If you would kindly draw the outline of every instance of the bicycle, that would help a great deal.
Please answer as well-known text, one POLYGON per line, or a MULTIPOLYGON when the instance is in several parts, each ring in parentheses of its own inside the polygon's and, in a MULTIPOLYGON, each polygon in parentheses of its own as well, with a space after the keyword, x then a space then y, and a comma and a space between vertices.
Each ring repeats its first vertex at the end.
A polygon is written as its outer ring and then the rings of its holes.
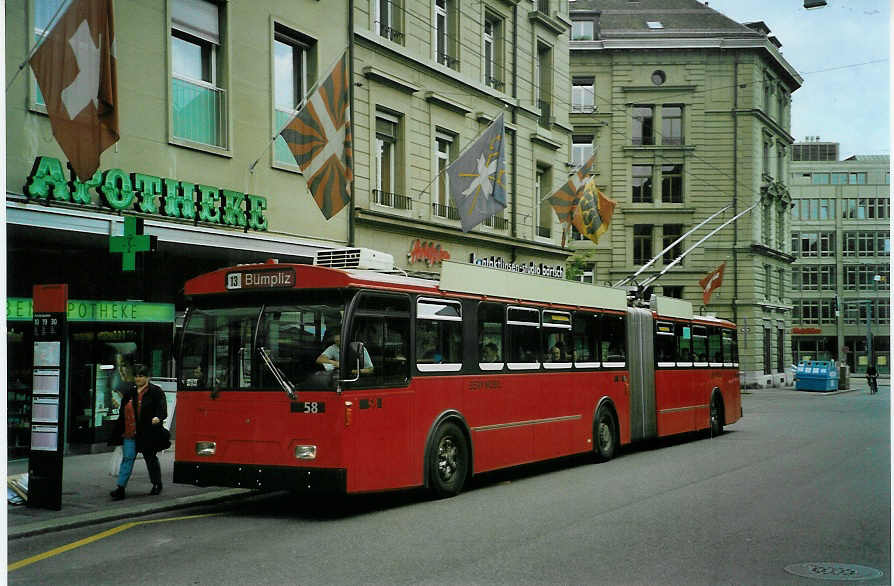
POLYGON ((878 392, 878 385, 877 376, 867 376, 867 381, 869 385, 870 394, 874 394, 878 392))

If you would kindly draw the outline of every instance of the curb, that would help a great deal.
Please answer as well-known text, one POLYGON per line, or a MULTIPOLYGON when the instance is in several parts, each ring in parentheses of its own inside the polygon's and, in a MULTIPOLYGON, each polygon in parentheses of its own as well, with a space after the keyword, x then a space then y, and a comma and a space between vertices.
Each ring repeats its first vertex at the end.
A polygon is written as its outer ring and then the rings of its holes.
POLYGON ((46 520, 7 528, 7 540, 10 540, 112 521, 150 515, 160 512, 185 508, 202 504, 211 504, 253 496, 257 491, 246 489, 227 489, 204 494, 181 497, 162 503, 147 503, 105 511, 90 512, 57 519, 46 520))

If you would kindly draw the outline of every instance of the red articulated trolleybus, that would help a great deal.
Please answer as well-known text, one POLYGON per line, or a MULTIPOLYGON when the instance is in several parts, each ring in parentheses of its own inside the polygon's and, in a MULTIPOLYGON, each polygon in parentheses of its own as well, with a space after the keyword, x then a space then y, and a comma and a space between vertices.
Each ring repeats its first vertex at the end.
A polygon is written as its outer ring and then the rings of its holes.
POLYGON ((224 268, 189 280, 184 289, 190 303, 179 346, 176 448, 173 482, 261 489, 353 493, 425 486, 441 497, 457 494, 473 474, 590 451, 599 460, 611 459, 620 445, 707 428, 715 435, 742 416, 735 325, 729 321, 693 315, 691 303, 653 296, 649 308, 629 307, 625 291, 445 261, 440 281, 412 278, 390 271, 391 256, 356 248, 319 253, 314 265, 268 263, 224 268))

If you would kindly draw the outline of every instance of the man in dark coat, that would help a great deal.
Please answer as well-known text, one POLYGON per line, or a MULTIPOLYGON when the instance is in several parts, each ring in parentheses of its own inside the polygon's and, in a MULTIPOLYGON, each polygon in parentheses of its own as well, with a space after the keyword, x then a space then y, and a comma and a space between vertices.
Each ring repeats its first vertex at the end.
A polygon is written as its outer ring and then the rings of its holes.
POLYGON ((151 495, 158 495, 162 489, 161 473, 157 453, 170 445, 169 438, 162 424, 168 415, 165 396, 160 387, 149 382, 149 371, 145 365, 137 364, 134 368, 134 383, 123 395, 119 410, 119 416, 112 434, 110 443, 122 445, 123 457, 118 476, 117 488, 110 493, 114 500, 125 499, 125 488, 132 472, 137 451, 143 455, 152 484, 151 495))

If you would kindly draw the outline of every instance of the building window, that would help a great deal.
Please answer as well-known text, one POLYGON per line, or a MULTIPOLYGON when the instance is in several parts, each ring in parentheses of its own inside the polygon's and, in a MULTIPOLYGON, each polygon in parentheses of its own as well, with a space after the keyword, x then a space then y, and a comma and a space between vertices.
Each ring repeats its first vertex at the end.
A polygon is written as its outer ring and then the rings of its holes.
POLYGON ((785 172, 785 164, 786 152, 785 147, 778 143, 776 150, 777 156, 776 163, 777 161, 776 178, 781 181, 786 177, 785 172))
POLYGON ((664 105, 662 108, 662 144, 667 145, 679 145, 683 144, 683 108, 679 105, 664 105))
POLYGON ((829 174, 830 184, 837 185, 844 185, 848 184, 848 172, 835 172, 829 174))
POLYGON ((314 42, 310 39, 277 23, 274 28, 273 50, 274 54, 274 117, 276 138, 274 144, 274 159, 276 163, 296 166, 295 159, 284 140, 278 133, 297 113, 302 105, 309 83, 309 61, 313 62, 315 57, 314 42))
POLYGON ((459 65, 456 56, 456 25, 455 0, 435 0, 434 4, 435 20, 435 42, 433 46, 435 53, 435 59, 438 63, 454 69, 459 65))
POLYGON ((496 89, 502 89, 505 84, 503 80, 502 55, 503 51, 502 32, 502 21, 498 18, 490 14, 486 14, 485 18, 483 36, 483 51, 485 84, 496 89))
POLYGON ((594 154, 593 136, 577 135, 572 136, 572 163, 577 167, 579 167, 586 163, 594 154))
POLYGON ((439 174, 436 182, 434 211, 436 216, 454 219, 453 215, 459 216, 455 213, 451 214, 451 211, 456 209, 450 206, 448 174, 445 172, 453 157, 453 150, 455 142, 455 137, 439 130, 436 134, 435 146, 436 172, 439 174))
POLYGON ((227 148, 226 90, 218 86, 218 72, 222 69, 220 61, 223 57, 220 13, 225 7, 203 0, 171 0, 171 54, 172 76, 171 82, 172 110, 172 133, 175 138, 222 148, 227 148))
POLYGON ((762 160, 762 174, 765 176, 770 176, 770 156, 771 146, 768 141, 763 141, 762 160))
MULTIPOLYGON (((51 20, 58 10, 64 0, 34 0, 33 5, 34 14, 33 19, 33 26, 34 26, 32 39, 33 43, 32 47, 36 45, 50 32, 47 27, 51 24, 51 20)), ((45 101, 32 71, 30 76, 35 105, 46 107, 45 101)), ((56 20, 57 22, 61 16, 61 11, 56 20)))
POLYGON ((538 166, 536 171, 535 190, 535 204, 538 214, 536 232, 538 237, 545 238, 551 238, 552 218, 553 211, 548 199, 544 201, 550 192, 552 177, 551 169, 547 167, 538 166))
POLYGON ((849 183, 852 184, 862 185, 866 184, 867 180, 867 173, 863 172, 858 172, 854 173, 849 173, 849 183))
POLYGON ((651 203, 653 199, 652 193, 653 169, 652 165, 632 165, 632 202, 637 203, 651 203))
POLYGON ((393 207, 393 201, 391 197, 397 190, 397 184, 395 172, 396 168, 399 122, 398 117, 382 112, 376 112, 376 170, 375 185, 376 193, 375 200, 377 204, 393 207))
POLYGON ((551 104, 552 98, 551 93, 552 85, 552 50, 550 46, 544 44, 538 43, 535 59, 534 92, 535 105, 540 109, 540 115, 539 124, 544 127, 549 128, 551 125, 551 104))
POLYGON ((401 31, 400 23, 401 9, 399 0, 375 0, 375 25, 377 34, 390 40, 398 43, 402 43, 404 35, 401 31))
POLYGON ((653 225, 633 225, 633 265, 642 265, 647 263, 653 258, 653 248, 652 237, 653 225))
POLYGON ((663 296, 670 297, 679 299, 683 299, 683 286, 663 286, 663 296))
POLYGON ((805 257, 824 257, 833 256, 835 252, 834 244, 835 240, 834 236, 834 232, 793 232, 791 240, 792 244, 792 254, 796 256, 805 257))
MULTIPOLYGON (((663 227, 663 232, 662 251, 669 246, 675 241, 683 235, 683 224, 665 224, 663 227)), ((683 251, 683 243, 682 241, 663 254, 663 260, 664 264, 669 264, 681 255, 683 251)))
POLYGON ((814 185, 824 185, 830 183, 830 177, 829 173, 813 173, 811 176, 811 183, 814 185))
POLYGON ((654 145, 654 106, 650 105, 634 105, 632 115, 632 145, 654 145))
POLYGON ((594 40, 594 31, 595 29, 593 20, 572 20, 571 36, 571 40, 594 40))
POLYGON ((594 78, 574 78, 572 84, 572 113, 591 113, 595 111, 595 101, 594 78))
POLYGON ((785 288, 784 283, 785 275, 785 271, 782 267, 777 270, 777 276, 778 298, 781 304, 785 297, 785 288))
POLYGON ((771 295, 772 275, 772 269, 770 265, 764 265, 764 296, 766 300, 769 300, 771 295))
POLYGON ((683 165, 661 165, 662 192, 662 203, 682 203, 683 183, 683 165))

